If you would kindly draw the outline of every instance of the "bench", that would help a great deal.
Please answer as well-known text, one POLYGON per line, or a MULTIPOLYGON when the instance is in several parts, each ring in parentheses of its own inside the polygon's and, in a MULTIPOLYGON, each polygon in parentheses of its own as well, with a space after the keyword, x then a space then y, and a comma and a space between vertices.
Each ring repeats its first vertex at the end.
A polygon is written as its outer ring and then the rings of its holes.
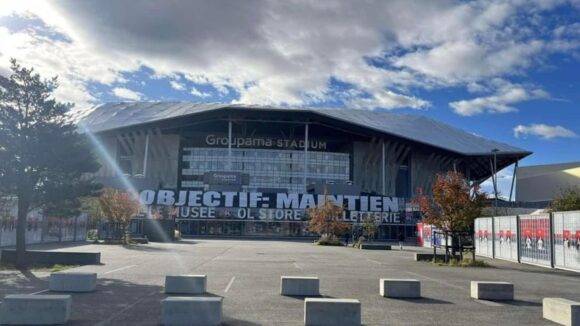
POLYGON ((359 300, 353 299, 341 299, 319 298, 306 298, 304 302, 304 325, 331 326, 361 326, 361 305, 359 300))
POLYGON ((165 325, 202 325, 207 326, 220 325, 222 320, 222 297, 170 297, 161 301, 162 307, 162 323, 165 325))
POLYGON ((576 302, 574 301, 561 298, 544 298, 542 304, 543 302, 543 307, 542 311, 543 315, 543 318, 562 325, 571 326, 580 326, 580 302, 576 302))
POLYGON ((514 300, 514 287, 512 283, 504 282, 475 281, 471 281, 471 297, 476 299, 489 300, 514 300))
POLYGON ((206 275, 179 275, 177 276, 166 276, 165 283, 165 293, 170 294, 206 294, 206 275))
POLYGON ((96 290, 97 273, 79 272, 58 272, 56 273, 51 273, 49 281, 49 291, 66 292, 91 292, 96 290))
POLYGON ((34 295, 21 294, 17 295, 6 295, 3 302, 0 306, 0 324, 5 325, 45 325, 64 324, 69 320, 71 312, 71 302, 72 300, 70 295, 34 295))
POLYGON ((380 279, 380 295, 384 297, 401 298, 421 298, 421 284, 419 280, 413 279, 386 279, 382 278, 384 279, 380 279))
POLYGON ((283 295, 308 296, 320 296, 319 287, 319 277, 311 277, 289 276, 282 276, 281 279, 280 293, 283 295))

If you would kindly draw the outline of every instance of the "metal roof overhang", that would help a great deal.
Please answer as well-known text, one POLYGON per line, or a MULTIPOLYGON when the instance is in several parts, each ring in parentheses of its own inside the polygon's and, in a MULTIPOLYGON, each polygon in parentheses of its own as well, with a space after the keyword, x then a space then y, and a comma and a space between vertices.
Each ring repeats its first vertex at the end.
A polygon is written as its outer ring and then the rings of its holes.
MULTIPOLYGON (((390 133, 374 128, 324 114, 323 110, 317 111, 306 109, 276 109, 270 110, 263 108, 258 108, 230 106, 225 107, 199 112, 193 112, 186 115, 110 129, 96 132, 103 135, 137 129, 147 129, 154 126, 162 130, 177 129, 218 120, 227 121, 228 119, 250 121, 260 121, 274 123, 320 124, 350 134, 371 138, 388 138, 398 142, 406 143, 427 150, 436 151, 442 154, 457 158, 469 166, 471 171, 470 179, 481 182, 492 176, 493 152, 483 153, 464 153, 451 150, 447 148, 390 133)), ((502 151, 497 153, 497 167, 498 171, 532 154, 528 151, 502 151)))

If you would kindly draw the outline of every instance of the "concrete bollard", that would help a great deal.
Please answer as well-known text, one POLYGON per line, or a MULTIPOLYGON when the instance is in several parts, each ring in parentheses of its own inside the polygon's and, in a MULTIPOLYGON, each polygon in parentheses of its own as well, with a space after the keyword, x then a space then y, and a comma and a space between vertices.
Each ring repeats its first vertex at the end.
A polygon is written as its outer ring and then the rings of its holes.
POLYGON ((554 322, 562 325, 571 326, 580 326, 580 302, 577 302, 561 298, 543 298, 543 318, 554 322))
POLYGON ((339 299, 317 298, 306 298, 304 302, 304 323, 306 326, 310 325, 325 326, 361 326, 361 305, 359 300, 353 299, 339 299))
POLYGON ((419 280, 413 279, 380 279, 380 295, 384 297, 401 298, 421 298, 421 284, 419 280))
POLYGON ((71 302, 72 300, 70 295, 19 295, 6 295, 3 302, 0 306, 0 325, 47 325, 64 324, 69 320, 71 312, 71 302))
POLYGON ((281 279, 280 293, 283 295, 310 296, 320 296, 319 287, 319 277, 311 277, 289 276, 282 276, 281 279))
POLYGON ((66 292, 91 292, 96 290, 97 275, 96 273, 74 272, 59 272, 55 273, 51 273, 49 281, 49 291, 66 292))
POLYGON ((166 276, 165 285, 165 293, 172 294, 202 294, 206 293, 206 275, 181 275, 177 276, 166 276))
POLYGON ((489 300, 514 300, 514 287, 512 283, 504 282, 477 281, 471 281, 471 297, 476 299, 489 300))
POLYGON ((161 301, 162 307, 162 323, 165 325, 200 325, 207 326, 220 325, 222 320, 222 297, 170 297, 161 301))

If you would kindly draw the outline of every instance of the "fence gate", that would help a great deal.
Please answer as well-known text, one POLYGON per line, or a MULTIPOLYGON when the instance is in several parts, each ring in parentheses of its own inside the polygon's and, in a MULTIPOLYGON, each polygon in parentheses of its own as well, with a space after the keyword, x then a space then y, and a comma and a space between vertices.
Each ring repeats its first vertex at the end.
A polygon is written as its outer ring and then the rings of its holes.
POLYGON ((495 258, 498 258, 513 261, 518 261, 518 253, 517 242, 518 238, 517 223, 517 216, 500 216, 493 219, 495 235, 493 241, 495 252, 495 258))
POLYGON ((475 250, 477 255, 489 257, 493 257, 493 225, 491 216, 484 218, 477 218, 475 221, 475 250))
POLYGON ((574 212, 559 212, 553 213, 554 239, 554 262, 556 267, 580 271, 580 211, 574 212))
POLYGON ((550 221, 550 214, 541 214, 539 215, 521 215, 520 218, 519 234, 520 240, 520 250, 521 262, 546 266, 552 266, 552 245, 550 221))

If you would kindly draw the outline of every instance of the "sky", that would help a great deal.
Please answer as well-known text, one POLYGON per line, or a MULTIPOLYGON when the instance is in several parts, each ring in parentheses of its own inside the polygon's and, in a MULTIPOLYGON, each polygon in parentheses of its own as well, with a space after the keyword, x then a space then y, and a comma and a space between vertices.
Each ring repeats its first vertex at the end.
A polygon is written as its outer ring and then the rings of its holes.
MULTIPOLYGON (((296 107, 340 107, 364 110, 385 110, 428 116, 478 135, 532 151, 532 155, 520 162, 520 166, 563 162, 580 161, 580 0, 432 1, 262 0, 170 1, 132 0, 36 1, 0 1, 0 74, 9 74, 9 58, 15 58, 24 66, 33 67, 45 77, 59 76, 60 86, 55 95, 58 100, 76 103, 75 109, 84 112, 99 103, 117 101, 183 101, 261 104, 296 107)), ((511 167, 499 172, 499 188, 503 195, 508 194, 513 171, 511 167)), ((489 181, 484 184, 484 191, 492 189, 489 181)))

